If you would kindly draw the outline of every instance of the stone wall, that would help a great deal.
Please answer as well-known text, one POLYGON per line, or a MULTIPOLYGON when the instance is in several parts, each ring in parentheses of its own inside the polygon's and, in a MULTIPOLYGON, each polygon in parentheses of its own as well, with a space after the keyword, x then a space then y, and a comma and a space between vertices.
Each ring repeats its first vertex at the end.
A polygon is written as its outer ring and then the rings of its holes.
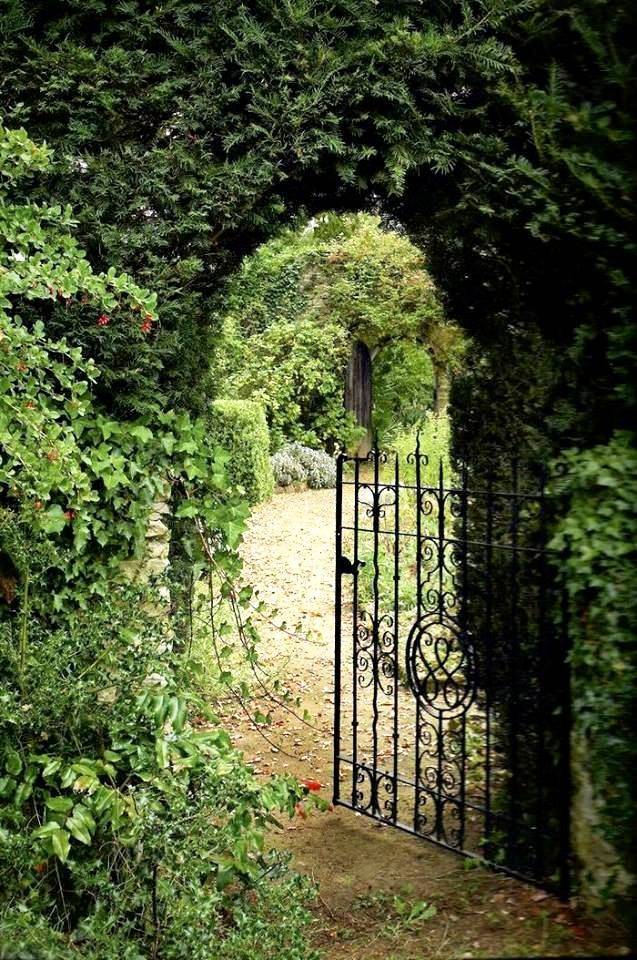
MULTIPOLYGON (((151 578, 160 576, 168 570, 171 533, 170 528, 170 487, 167 483, 161 495, 154 501, 149 516, 148 524, 145 536, 145 547, 143 556, 125 561, 122 565, 123 572, 132 581, 145 582, 151 578)), ((169 589, 167 585, 161 585, 159 591, 163 600, 169 602, 169 589)))
POLYGON ((607 905, 608 901, 621 901, 629 896, 634 886, 635 878, 628 873, 622 864, 622 853, 614 848, 602 834, 601 800, 596 794, 590 773, 589 754, 586 736, 575 728, 572 733, 571 742, 572 760, 571 765, 573 785, 571 813, 571 846, 577 860, 576 871, 577 898, 586 906, 593 909, 607 905))

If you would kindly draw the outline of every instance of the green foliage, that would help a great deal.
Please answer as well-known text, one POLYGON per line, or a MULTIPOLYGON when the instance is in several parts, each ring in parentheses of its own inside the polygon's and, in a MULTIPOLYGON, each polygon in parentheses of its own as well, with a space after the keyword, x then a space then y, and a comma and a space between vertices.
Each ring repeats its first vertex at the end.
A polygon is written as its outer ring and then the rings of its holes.
MULTIPOLYGON (((23 183, 31 173, 43 173, 51 168, 51 151, 33 143, 23 130, 10 131, 0 126, 0 272, 0 321, 12 316, 16 323, 33 327, 41 340, 44 332, 43 317, 47 317, 47 333, 56 345, 54 351, 66 353, 76 364, 80 355, 78 344, 91 347, 92 356, 107 361, 104 388, 111 391, 117 386, 124 370, 123 354, 128 355, 139 376, 149 360, 149 344, 157 319, 155 310, 156 296, 111 268, 104 274, 95 274, 72 232, 76 224, 70 208, 25 200, 23 183), (71 352, 66 348, 66 334, 76 313, 82 316, 82 333, 74 331, 75 346, 71 352), (66 319, 57 324, 51 314, 59 303, 66 319)), ((56 372, 59 378, 65 361, 63 356, 56 372)), ((27 366, 26 358, 21 359, 23 367, 27 366)))
MULTIPOLYGON (((303 790, 285 777, 259 786, 208 706, 197 697, 191 660, 178 655, 164 586, 143 577, 147 521, 155 497, 171 495, 192 558, 203 568, 202 556, 222 574, 224 595, 238 607, 248 599, 243 590, 236 601, 233 580, 240 566, 236 551, 248 509, 234 493, 223 468, 228 456, 208 440, 208 423, 169 411, 157 412, 151 426, 141 418, 122 422, 106 415, 93 394, 100 370, 77 348, 48 336, 47 324, 17 312, 28 299, 34 315, 55 289, 78 295, 87 290, 112 312, 114 290, 149 309, 153 301, 124 276, 94 274, 77 246, 65 215, 24 202, 4 205, 0 219, 0 557, 0 956, 69 958, 78 954, 97 960, 162 956, 171 960, 187 955, 207 960, 229 956, 248 960, 258 939, 265 957, 304 960, 313 956, 305 941, 307 887, 283 873, 279 862, 264 849, 264 831, 276 812, 292 814, 303 790), (270 930, 283 914, 289 922, 270 930)), ((28 168, 44 166, 49 157, 22 134, 1 133, 3 190, 28 168)), ((210 626, 222 636, 231 630, 227 617, 210 626)), ((267 431, 261 417, 263 457, 268 465, 267 431)))
POLYGON ((379 366, 379 422, 384 428, 404 414, 413 422, 431 403, 431 388, 423 387, 421 376, 429 364, 426 348, 445 346, 441 361, 452 366, 460 352, 458 330, 445 322, 421 253, 403 235, 383 228, 378 217, 362 214, 347 216, 325 214, 294 230, 287 230, 248 257, 225 290, 223 334, 213 362, 214 378, 229 396, 258 397, 265 405, 275 450, 287 439, 313 446, 349 446, 355 439, 351 421, 343 410, 343 389, 345 370, 354 340, 364 340, 372 350, 388 354, 379 366), (451 336, 448 345, 441 328, 451 336), (397 375, 391 360, 402 369, 397 375))
POLYGON ((249 502, 254 504, 269 498, 273 491, 274 484, 269 454, 270 446, 270 437, 263 409, 257 401, 220 399, 211 403, 207 415, 207 425, 211 436, 224 447, 228 455, 227 472, 230 481, 249 502))
MULTIPOLYGON (((555 486, 571 497, 568 511, 558 525, 552 546, 563 551, 570 610, 571 654, 575 732, 581 744, 595 789, 601 834, 624 856, 624 865, 634 876, 637 867, 631 847, 625 841, 630 832, 634 808, 631 787, 626 775, 633 758, 634 732, 631 728, 637 679, 637 576, 635 562, 637 535, 637 458, 633 435, 618 430, 609 442, 586 451, 571 451, 564 455, 565 475, 555 486)), ((606 894, 612 893, 616 870, 611 870, 606 894)))
POLYGON ((304 280, 310 296, 307 312, 319 319, 334 318, 347 330, 351 338, 363 341, 371 349, 380 348, 383 344, 398 339, 419 339, 427 344, 430 330, 443 322, 442 310, 421 251, 405 236, 393 230, 382 229, 380 218, 364 214, 345 219, 344 235, 327 240, 319 239, 316 246, 319 259, 304 280))
POLYGON ((216 370, 216 380, 224 384, 223 392, 230 397, 250 399, 261 404, 265 410, 269 427, 272 449, 276 450, 287 440, 295 440, 310 446, 334 445, 338 442, 353 437, 355 428, 343 408, 343 379, 348 353, 347 334, 335 323, 317 324, 310 319, 297 322, 277 323, 254 337, 243 340, 229 332, 229 324, 224 327, 226 336, 220 343, 225 356, 224 367, 216 370), (235 347, 225 347, 231 337, 235 347))
POLYGON ((434 381, 431 358, 422 344, 406 341, 398 341, 385 346, 374 361, 373 384, 373 424, 381 446, 386 446, 397 433, 410 430, 425 421, 427 413, 432 409, 434 381))
MULTIPOLYGON (((72 222, 67 211, 11 200, 15 182, 25 178, 31 164, 37 171, 49 163, 48 151, 35 146, 22 131, 12 132, 0 128, 3 166, 0 170, 0 491, 2 505, 31 530, 31 540, 44 542, 52 534, 58 539, 47 569, 55 608, 81 606, 91 596, 107 594, 121 570, 122 559, 140 553, 148 517, 153 500, 170 482, 199 483, 198 511, 222 510, 216 521, 227 527, 238 504, 219 505, 218 488, 224 481, 220 453, 203 444, 203 424, 193 424, 187 415, 161 414, 156 432, 142 421, 122 423, 105 416, 94 402, 93 386, 99 377, 94 362, 64 340, 51 340, 41 319, 28 326, 19 313, 25 302, 41 310, 53 296, 91 296, 102 310, 112 311, 124 297, 133 312, 115 322, 133 330, 132 337, 144 336, 137 328, 135 309, 152 310, 155 298, 123 275, 94 273, 70 230, 72 222)), ((16 550, 13 562, 19 568, 25 551, 16 550)))
MULTIPOLYGON (((263 831, 275 810, 292 814, 301 789, 291 780, 274 780, 260 788, 208 709, 193 696, 183 659, 166 652, 166 637, 156 616, 144 613, 145 596, 131 589, 117 592, 74 623, 54 631, 33 624, 27 661, 19 669, 13 638, 6 622, 0 631, 0 670, 4 688, 0 703, 0 870, 3 880, 0 908, 0 943, 15 937, 21 913, 29 913, 30 929, 21 933, 25 945, 43 943, 52 949, 58 938, 55 931, 70 933, 69 949, 81 941, 88 957, 146 956, 156 950, 166 957, 182 957, 185 942, 191 955, 209 959, 223 954, 226 935, 239 957, 250 955, 246 945, 263 923, 258 911, 251 917, 245 891, 253 887, 266 902, 273 894, 264 889, 263 876, 276 865, 264 850, 263 831), (219 918, 231 916, 236 905, 237 921, 224 933, 219 918), (49 929, 46 937, 37 918, 47 916, 49 929)), ((302 912, 292 907, 290 931, 280 934, 280 946, 295 942, 299 951, 302 912)), ((287 887, 288 910, 296 894, 287 887)))

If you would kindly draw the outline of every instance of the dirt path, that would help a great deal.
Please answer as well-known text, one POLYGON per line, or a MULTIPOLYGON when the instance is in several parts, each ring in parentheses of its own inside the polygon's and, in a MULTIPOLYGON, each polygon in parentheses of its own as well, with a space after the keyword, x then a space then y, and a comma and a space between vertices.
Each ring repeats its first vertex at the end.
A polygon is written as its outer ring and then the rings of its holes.
MULTIPOLYGON (((332 812, 295 819, 271 837, 273 844, 292 852, 293 865, 318 883, 315 942, 327 960, 421 960, 425 958, 544 956, 605 954, 622 955, 616 931, 584 924, 563 904, 542 892, 478 866, 436 846, 374 822, 340 807, 332 812)), ((299 622, 305 639, 264 627, 261 655, 270 670, 310 713, 316 730, 277 707, 267 734, 281 749, 269 746, 254 727, 237 718, 231 720, 236 741, 262 777, 274 772, 288 772, 300 778, 314 777, 324 785, 323 796, 331 797, 331 771, 333 692, 333 606, 334 490, 281 493, 254 511, 243 549, 247 581, 256 586, 263 600, 277 608, 291 633, 299 622)))

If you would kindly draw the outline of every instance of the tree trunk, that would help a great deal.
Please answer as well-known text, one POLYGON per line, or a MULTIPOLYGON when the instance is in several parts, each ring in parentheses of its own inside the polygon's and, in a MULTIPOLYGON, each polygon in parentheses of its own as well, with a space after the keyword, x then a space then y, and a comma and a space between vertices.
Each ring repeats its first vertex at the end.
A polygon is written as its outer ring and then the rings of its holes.
POLYGON ((360 457, 367 456, 372 447, 372 362, 369 349, 363 342, 358 341, 353 346, 346 373, 345 386, 345 409, 353 414, 357 424, 365 429, 365 433, 357 447, 356 455, 360 457))
POLYGON ((433 409, 434 415, 438 417, 446 415, 448 407, 451 384, 451 379, 447 365, 433 360, 434 386, 434 404, 433 409))

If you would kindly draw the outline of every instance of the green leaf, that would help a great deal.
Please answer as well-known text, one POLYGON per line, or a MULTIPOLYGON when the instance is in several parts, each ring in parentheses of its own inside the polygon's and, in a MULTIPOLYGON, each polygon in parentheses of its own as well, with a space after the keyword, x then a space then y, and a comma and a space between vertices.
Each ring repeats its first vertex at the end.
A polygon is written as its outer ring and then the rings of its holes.
POLYGON ((43 769, 42 774, 44 778, 47 778, 55 773, 59 771, 62 765, 62 760, 59 758, 55 758, 50 760, 43 769))
POLYGON ((18 752, 12 749, 8 749, 5 764, 5 768, 10 775, 16 776, 22 771, 22 761, 18 752))
POLYGON ((169 760, 168 759, 168 743, 162 738, 157 738, 155 746, 157 762, 160 768, 164 769, 168 767, 169 760))
POLYGON ((50 821, 33 831, 33 836, 38 837, 48 837, 59 830, 59 824, 54 821, 50 821))
POLYGON ((53 811, 67 813, 73 806, 74 800, 70 797, 57 796, 55 797, 51 797, 47 799, 45 804, 47 808, 53 811))
POLYGON ((65 826, 72 836, 85 845, 90 845, 92 841, 91 835, 86 825, 74 816, 66 820, 65 826))
POLYGON ((51 833, 51 840, 53 852, 63 864, 67 860, 70 848, 69 833, 63 829, 59 828, 51 833))

